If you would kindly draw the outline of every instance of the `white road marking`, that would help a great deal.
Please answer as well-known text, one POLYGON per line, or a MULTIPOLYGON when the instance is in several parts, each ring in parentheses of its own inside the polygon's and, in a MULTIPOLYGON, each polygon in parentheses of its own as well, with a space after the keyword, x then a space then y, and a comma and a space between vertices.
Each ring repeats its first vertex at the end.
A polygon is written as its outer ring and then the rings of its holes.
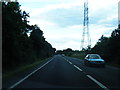
POLYGON ((80 71, 81 71, 83 70, 78 67, 79 66, 74 65, 74 67, 78 69, 80 71))
MULTIPOLYGON (((79 66, 74 65, 74 67, 80 71, 81 71, 83 70, 78 67, 79 66)), ((68 60, 64 58, 68 63, 72 64, 73 63, 68 60)))
MULTIPOLYGON (((102 88, 105 90, 110 90, 108 88, 101 83, 99 82, 91 76, 89 75, 85 75, 97 84, 102 88)), ((78 69, 80 71, 84 71, 78 67, 79 66, 74 65, 74 67, 78 69)), ((65 60, 71 64, 73 63, 68 60, 64 58, 65 60)))
POLYGON ((99 82, 91 76, 89 75, 85 75, 97 84, 102 88, 106 90, 110 90, 108 88, 101 83, 99 82))
POLYGON ((73 63, 69 61, 70 65, 71 64, 73 63))
POLYGON ((68 60, 64 58, 68 63, 72 64, 73 63, 68 60))
POLYGON ((9 90, 15 87, 19 84, 21 83, 29 77, 39 70, 52 61, 55 57, 53 57, 53 58, 44 64, 40 67, 35 70, 31 73, 29 74, 25 77, 13 85, 6 90, 9 90))

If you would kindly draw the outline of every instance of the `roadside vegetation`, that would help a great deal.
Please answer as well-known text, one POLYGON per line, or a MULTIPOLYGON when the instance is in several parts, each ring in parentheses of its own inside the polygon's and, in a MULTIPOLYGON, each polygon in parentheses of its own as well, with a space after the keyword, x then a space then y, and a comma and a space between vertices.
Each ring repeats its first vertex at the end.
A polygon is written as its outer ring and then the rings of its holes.
POLYGON ((17 77, 21 75, 26 72, 27 72, 32 69, 35 68, 48 61, 51 57, 46 59, 40 60, 39 60, 31 64, 25 65, 26 66, 21 66, 17 68, 12 71, 7 71, 7 72, 3 74, 2 79, 3 77, 3 83, 5 83, 9 81, 11 79, 15 77, 17 77))
POLYGON ((88 52, 93 53, 97 53, 101 55, 102 57, 103 58, 107 61, 105 62, 109 62, 110 64, 110 62, 114 64, 119 64, 120 66, 120 28, 119 28, 117 29, 116 29, 112 32, 110 37, 108 37, 102 36, 98 41, 94 47, 88 52))
POLYGON ((55 52, 56 49, 52 47, 52 45, 46 41, 45 37, 43 35, 43 31, 37 26, 39 25, 29 25, 29 21, 27 19, 30 17, 28 13, 20 9, 20 4, 17 2, 9 2, 3 1, 5 2, 2 2, 2 38, 2 71, 3 75, 6 73, 11 72, 15 72, 13 71, 19 69, 19 67, 24 67, 21 69, 26 69, 35 65, 42 60, 43 60, 52 56, 56 53, 55 52))

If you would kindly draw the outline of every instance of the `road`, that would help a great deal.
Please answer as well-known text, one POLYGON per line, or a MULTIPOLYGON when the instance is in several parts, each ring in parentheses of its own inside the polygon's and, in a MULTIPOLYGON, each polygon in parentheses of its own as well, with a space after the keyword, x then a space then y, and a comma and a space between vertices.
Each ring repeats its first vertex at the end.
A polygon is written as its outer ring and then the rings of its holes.
POLYGON ((38 68, 27 75, 19 80, 9 87, 9 89, 12 88, 82 88, 80 89, 88 88, 92 89, 96 88, 100 89, 104 89, 108 90, 113 88, 116 89, 120 89, 119 80, 119 72, 120 70, 116 68, 114 68, 107 66, 105 68, 97 67, 91 67, 85 66, 83 60, 78 59, 65 56, 59 55, 55 55, 54 57, 47 62, 42 65, 38 68))

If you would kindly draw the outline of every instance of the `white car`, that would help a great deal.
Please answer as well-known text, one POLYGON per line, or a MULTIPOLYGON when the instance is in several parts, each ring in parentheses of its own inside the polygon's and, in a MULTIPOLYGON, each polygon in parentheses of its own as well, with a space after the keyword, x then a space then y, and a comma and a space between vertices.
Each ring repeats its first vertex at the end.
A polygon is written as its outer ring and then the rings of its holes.
POLYGON ((86 65, 93 66, 101 66, 105 67, 105 61, 99 56, 101 55, 95 54, 90 54, 86 55, 86 56, 84 60, 84 64, 86 65))

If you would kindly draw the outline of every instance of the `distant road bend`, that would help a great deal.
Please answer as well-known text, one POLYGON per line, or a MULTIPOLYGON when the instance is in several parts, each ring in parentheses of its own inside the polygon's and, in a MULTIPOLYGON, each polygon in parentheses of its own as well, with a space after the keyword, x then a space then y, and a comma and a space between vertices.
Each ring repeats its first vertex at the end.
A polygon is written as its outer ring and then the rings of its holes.
POLYGON ((55 55, 54 57, 47 62, 40 66, 40 67, 33 71, 29 74, 18 81, 9 87, 9 89, 12 88, 82 88, 93 88, 104 89, 108 90, 112 88, 120 88, 119 81, 119 72, 120 70, 118 69, 107 66, 105 68, 95 67, 91 67, 85 66, 83 60, 78 59, 65 56, 59 55, 55 55))

